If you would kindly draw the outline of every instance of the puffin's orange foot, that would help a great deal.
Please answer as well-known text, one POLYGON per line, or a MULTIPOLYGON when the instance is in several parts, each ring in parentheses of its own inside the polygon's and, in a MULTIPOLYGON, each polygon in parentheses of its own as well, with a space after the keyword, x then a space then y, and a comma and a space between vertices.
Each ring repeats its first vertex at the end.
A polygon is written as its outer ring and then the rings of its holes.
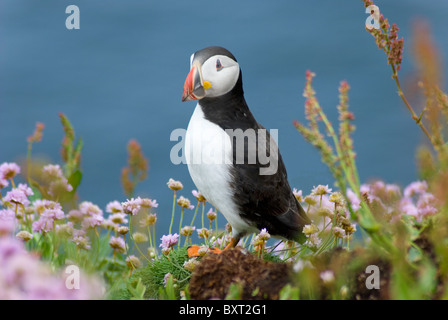
POLYGON ((222 252, 222 250, 218 248, 214 247, 210 248, 202 247, 197 245, 193 245, 189 247, 188 246, 187 253, 188 251, 188 256, 189 258, 194 257, 198 257, 208 253, 213 253, 218 254, 222 252))
POLYGON ((235 237, 232 237, 229 243, 224 249, 225 250, 226 250, 230 248, 236 247, 240 239, 239 237, 233 238, 235 237))

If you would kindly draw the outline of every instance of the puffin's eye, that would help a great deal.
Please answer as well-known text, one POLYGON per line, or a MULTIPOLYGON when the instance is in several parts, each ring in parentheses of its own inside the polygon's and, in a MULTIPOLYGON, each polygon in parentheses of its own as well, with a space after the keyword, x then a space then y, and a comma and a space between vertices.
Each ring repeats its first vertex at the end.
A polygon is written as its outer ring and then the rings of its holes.
POLYGON ((216 70, 219 71, 222 69, 223 69, 223 67, 219 59, 217 59, 216 64, 216 70))

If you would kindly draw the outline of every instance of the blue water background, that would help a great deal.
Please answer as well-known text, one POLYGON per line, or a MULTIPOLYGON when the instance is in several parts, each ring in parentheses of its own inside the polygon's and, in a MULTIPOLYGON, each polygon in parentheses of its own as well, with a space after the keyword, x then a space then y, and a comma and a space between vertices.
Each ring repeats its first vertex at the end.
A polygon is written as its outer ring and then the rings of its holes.
MULTIPOLYGON (((319 154, 299 134, 291 124, 294 119, 304 121, 304 99, 302 95, 305 71, 309 69, 317 74, 314 84, 320 103, 333 123, 337 123, 338 85, 342 79, 350 83, 350 106, 356 117, 355 147, 361 180, 365 182, 377 178, 404 186, 417 178, 415 155, 416 147, 425 139, 398 97, 384 53, 378 50, 373 39, 363 28, 367 16, 361 1, 290 1, 244 0, 213 1, 71 0, 24 1, 20 0, 0 0, 0 161, 20 161, 26 154, 26 137, 33 132, 36 120, 46 124, 43 141, 35 146, 34 153, 48 156, 53 163, 61 163, 59 151, 63 134, 57 113, 65 113, 84 142, 82 162, 83 180, 79 190, 81 200, 93 201, 104 209, 109 200, 125 201, 119 180, 121 168, 125 166, 127 159, 126 146, 130 139, 137 138, 150 161, 149 178, 138 186, 137 195, 158 199, 159 235, 167 231, 171 213, 172 193, 165 185, 169 178, 181 180, 186 188, 179 193, 192 199, 191 191, 194 187, 185 165, 172 165, 169 152, 175 143, 170 141, 170 133, 177 128, 186 128, 196 102, 181 103, 181 97, 184 81, 189 69, 189 58, 194 51, 210 45, 224 46, 234 53, 242 68, 246 100, 258 121, 269 129, 279 129, 279 144, 288 172, 291 185, 308 193, 313 186, 320 184, 332 185, 333 180, 327 168, 321 163, 319 154), (81 29, 69 31, 65 26, 65 8, 71 4, 79 5, 81 13, 81 29)), ((413 22, 419 17, 428 21, 445 63, 443 74, 447 75, 448 33, 448 0, 377 0, 377 4, 384 15, 400 26, 399 35, 405 37, 405 50, 401 74, 403 82, 416 72, 411 51, 413 22)))

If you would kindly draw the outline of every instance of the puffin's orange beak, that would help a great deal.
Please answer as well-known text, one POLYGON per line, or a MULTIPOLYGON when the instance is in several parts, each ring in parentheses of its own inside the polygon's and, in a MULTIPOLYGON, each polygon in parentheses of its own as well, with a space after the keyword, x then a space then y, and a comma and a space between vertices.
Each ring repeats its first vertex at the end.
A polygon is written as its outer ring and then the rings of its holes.
POLYGON ((201 74, 200 67, 193 65, 185 81, 182 98, 182 101, 198 100, 205 97, 205 90, 203 86, 203 83, 201 74))

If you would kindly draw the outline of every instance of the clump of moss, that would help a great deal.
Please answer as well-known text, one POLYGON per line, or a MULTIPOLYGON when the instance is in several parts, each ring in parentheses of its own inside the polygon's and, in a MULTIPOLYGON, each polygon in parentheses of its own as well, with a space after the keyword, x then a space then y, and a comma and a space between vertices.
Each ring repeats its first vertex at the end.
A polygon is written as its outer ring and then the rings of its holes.
MULTIPOLYGON (((164 255, 155 259, 146 266, 135 271, 129 279, 128 286, 136 287, 139 281, 139 279, 146 289, 144 295, 144 299, 154 299, 159 297, 160 290, 164 288, 164 279, 166 274, 170 273, 173 278, 176 298, 180 298, 180 292, 185 289, 192 273, 183 267, 184 262, 188 260, 187 247, 174 248, 167 256, 164 255)), ((132 294, 128 288, 123 291, 122 299, 128 299, 132 298, 132 294)))
POLYGON ((264 261, 279 263, 283 262, 283 261, 279 256, 279 255, 268 252, 265 252, 262 257, 264 261))

